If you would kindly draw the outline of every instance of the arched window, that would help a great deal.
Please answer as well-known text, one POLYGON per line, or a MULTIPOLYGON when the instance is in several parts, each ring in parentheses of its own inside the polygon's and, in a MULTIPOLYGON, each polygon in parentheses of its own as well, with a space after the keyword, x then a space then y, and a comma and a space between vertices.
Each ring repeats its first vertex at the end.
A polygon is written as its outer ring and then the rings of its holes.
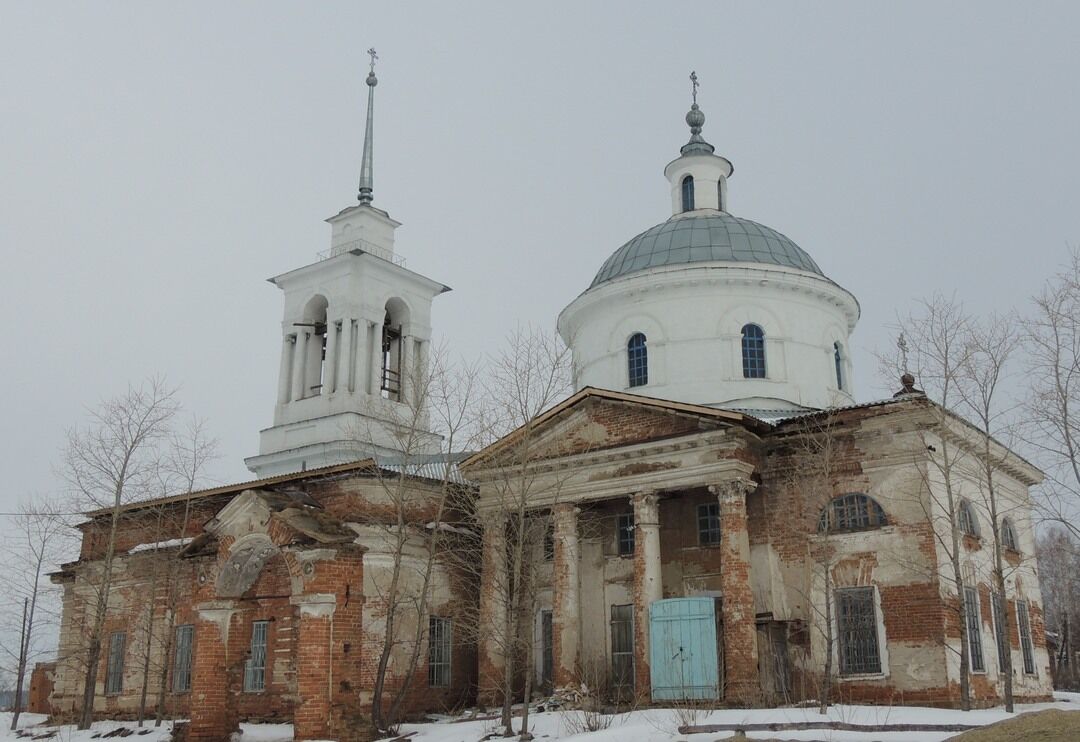
POLYGON ((958 513, 958 525, 959 529, 962 534, 978 538, 980 537, 980 532, 978 520, 973 507, 969 501, 965 500, 960 501, 958 513))
POLYGON ((408 308, 401 299, 393 298, 386 303, 381 342, 381 368, 380 391, 382 397, 395 401, 403 401, 405 384, 403 359, 404 349, 403 325, 408 321, 408 308))
POLYGON ((839 390, 844 390, 843 357, 842 345, 838 342, 834 342, 834 361, 837 386, 839 390))
POLYGON ((764 332, 761 327, 755 324, 747 324, 742 329, 742 361, 744 378, 766 378, 765 338, 764 332))
POLYGON ((645 335, 639 332, 631 336, 627 345, 628 372, 629 386, 634 387, 646 385, 648 381, 647 341, 645 335))
POLYGON ((819 518, 818 533, 846 532, 878 528, 888 524, 883 510, 876 501, 864 494, 858 493, 850 493, 834 498, 823 510, 819 518))
POLYGON ((687 175, 681 180, 682 208, 683 212, 694 210, 695 206, 694 183, 694 179, 691 175, 687 175))
POLYGON ((717 183, 718 201, 718 210, 724 211, 724 203, 723 184, 723 180, 719 180, 717 183))
POLYGON ((1013 551, 1019 551, 1017 537, 1015 529, 1011 519, 1004 517, 1001 523, 1000 534, 1002 545, 1007 549, 1013 551))

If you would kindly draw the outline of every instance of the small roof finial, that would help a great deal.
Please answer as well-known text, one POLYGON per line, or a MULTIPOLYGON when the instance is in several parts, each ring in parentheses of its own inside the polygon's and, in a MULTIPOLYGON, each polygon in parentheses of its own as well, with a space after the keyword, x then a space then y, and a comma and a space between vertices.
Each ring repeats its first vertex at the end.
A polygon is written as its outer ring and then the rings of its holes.
POLYGON ((686 115, 685 120, 691 131, 691 137, 688 143, 681 148, 681 154, 705 153, 711 154, 715 151, 714 147, 703 139, 701 133, 706 117, 697 104, 697 97, 699 82, 695 71, 691 71, 689 78, 692 84, 692 105, 690 110, 686 115))
POLYGON ((370 57, 370 69, 365 82, 368 87, 368 99, 365 134, 359 186, 358 201, 362 204, 371 204, 373 199, 373 98, 374 88, 378 83, 374 69, 378 56, 374 48, 370 48, 367 53, 370 57))

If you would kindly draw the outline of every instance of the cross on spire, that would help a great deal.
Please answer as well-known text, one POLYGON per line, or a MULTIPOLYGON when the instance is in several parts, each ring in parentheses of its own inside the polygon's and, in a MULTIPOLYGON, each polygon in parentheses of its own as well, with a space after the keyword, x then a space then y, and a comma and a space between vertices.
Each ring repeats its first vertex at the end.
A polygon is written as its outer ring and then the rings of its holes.
POLYGON ((374 75, 375 61, 379 58, 375 49, 372 46, 366 53, 371 57, 370 64, 370 73, 374 75))
POLYGON ((692 83, 692 103, 696 106, 696 101, 697 93, 699 85, 698 78, 695 71, 691 71, 689 78, 692 83))

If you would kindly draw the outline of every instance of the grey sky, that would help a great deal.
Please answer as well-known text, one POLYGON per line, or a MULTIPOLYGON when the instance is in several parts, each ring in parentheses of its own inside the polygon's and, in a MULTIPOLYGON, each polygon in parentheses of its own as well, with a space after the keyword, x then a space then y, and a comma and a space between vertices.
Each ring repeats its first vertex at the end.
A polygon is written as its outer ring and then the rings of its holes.
POLYGON ((324 218, 353 203, 360 163, 366 48, 379 49, 375 152, 375 203, 403 223, 397 245, 410 267, 455 288, 435 302, 435 333, 467 357, 485 352, 520 321, 549 325, 618 245, 670 215, 664 168, 685 141, 690 69, 700 76, 706 138, 735 163, 730 209, 788 234, 861 301, 864 314, 854 339, 857 396, 863 400, 883 394, 869 352, 891 342, 885 325, 916 297, 955 290, 977 311, 1022 304, 1080 237, 1076 200, 1080 192, 1078 4, 668 3, 429 3, 3 3, 0 7, 0 290, 7 318, 0 371, 6 480, 0 510, 31 492, 57 487, 52 471, 66 429, 90 405, 148 374, 164 372, 223 442, 216 480, 248 479, 241 459, 256 452, 258 430, 270 424, 278 369, 280 294, 263 279, 309 262, 329 244, 324 218))

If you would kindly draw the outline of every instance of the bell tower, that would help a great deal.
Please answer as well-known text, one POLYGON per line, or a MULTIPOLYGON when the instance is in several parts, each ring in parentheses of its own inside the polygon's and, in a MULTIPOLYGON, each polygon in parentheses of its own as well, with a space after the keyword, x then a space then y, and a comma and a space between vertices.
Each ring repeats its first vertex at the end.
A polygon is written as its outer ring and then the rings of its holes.
POLYGON ((404 258, 394 251, 395 230, 402 225, 373 204, 373 115, 376 53, 371 49, 371 69, 366 79, 368 98, 358 202, 326 220, 331 226, 330 247, 312 263, 268 279, 284 292, 281 357, 273 426, 260 431, 259 454, 245 459, 246 466, 259 478, 353 461, 372 456, 395 457, 439 452, 439 437, 430 431, 422 390, 431 338, 431 300, 450 288, 406 268, 404 258))

